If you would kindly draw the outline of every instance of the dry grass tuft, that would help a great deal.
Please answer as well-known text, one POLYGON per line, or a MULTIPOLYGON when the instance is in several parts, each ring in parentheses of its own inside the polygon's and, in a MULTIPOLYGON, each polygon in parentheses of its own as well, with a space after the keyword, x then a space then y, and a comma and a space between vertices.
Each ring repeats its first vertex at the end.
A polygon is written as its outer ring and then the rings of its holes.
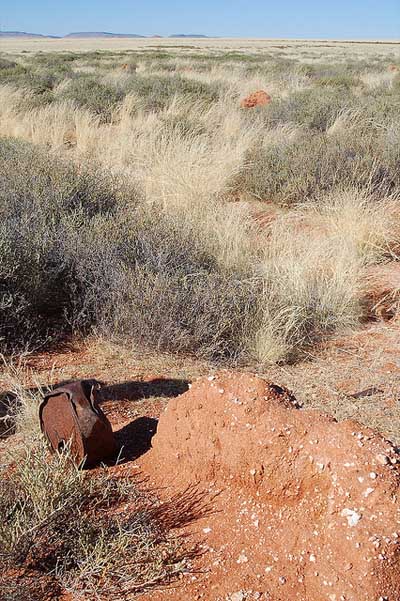
POLYGON ((262 270, 264 281, 264 298, 261 310, 261 326, 256 336, 256 354, 263 363, 295 359, 329 334, 356 326, 362 316, 361 297, 365 270, 369 265, 378 263, 394 252, 398 245, 398 218, 397 203, 393 198, 377 202, 374 198, 356 190, 345 190, 330 194, 314 204, 301 207, 277 219, 270 227, 270 238, 266 247, 262 270))
MULTIPOLYGON (((196 552, 173 532, 182 525, 181 499, 161 507, 154 495, 139 489, 133 481, 123 477, 115 478, 104 469, 93 475, 79 470, 72 462, 68 449, 49 458, 43 441, 38 440, 22 447, 12 470, 1 474, 0 485, 0 505, 2 517, 0 528, 0 557, 2 561, 1 589, 6 599, 19 599, 18 595, 25 594, 30 599, 40 599, 44 579, 51 579, 53 592, 59 588, 72 594, 77 600, 90 595, 111 595, 116 599, 125 599, 127 594, 134 596, 159 584, 168 584, 183 572, 190 570, 190 560, 196 552)), ((202 510, 199 502, 195 503, 192 495, 190 516, 187 520, 196 519, 202 510)))
POLYGON ((297 45, 278 54, 270 49, 194 51, 144 49, 130 56, 112 53, 51 53, 5 61, 0 70, 0 134, 33 142, 22 150, 15 144, 3 146, 1 267, 5 288, 1 298, 3 350, 43 343, 50 336, 92 332, 159 351, 192 353, 216 360, 291 360, 336 330, 356 324, 361 316, 360 273, 368 266, 397 254, 398 238, 399 158, 397 73, 388 71, 384 52, 372 57, 369 46, 339 46, 322 60, 312 45, 308 51, 297 45), (249 210, 249 200, 279 204, 285 214, 265 235, 249 210), (265 89, 273 98, 268 106, 244 111, 239 99, 255 89, 265 89), (31 176, 14 166, 32 163, 31 176), (18 259, 23 279, 12 270, 18 259), (57 205, 57 223, 54 219, 54 198, 57 205))

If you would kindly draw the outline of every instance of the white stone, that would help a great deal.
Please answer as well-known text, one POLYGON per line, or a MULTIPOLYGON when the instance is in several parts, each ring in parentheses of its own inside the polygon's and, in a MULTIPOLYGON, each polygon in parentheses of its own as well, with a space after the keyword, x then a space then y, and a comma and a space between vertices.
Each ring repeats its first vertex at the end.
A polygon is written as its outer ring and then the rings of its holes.
POLYGON ((350 527, 357 525, 361 518, 361 515, 359 514, 355 511, 351 509, 347 508, 346 508, 341 511, 341 516, 346 518, 350 527))
POLYGON ((248 559, 246 555, 242 552, 239 556, 238 560, 237 558, 237 563, 240 564, 248 562, 248 559))

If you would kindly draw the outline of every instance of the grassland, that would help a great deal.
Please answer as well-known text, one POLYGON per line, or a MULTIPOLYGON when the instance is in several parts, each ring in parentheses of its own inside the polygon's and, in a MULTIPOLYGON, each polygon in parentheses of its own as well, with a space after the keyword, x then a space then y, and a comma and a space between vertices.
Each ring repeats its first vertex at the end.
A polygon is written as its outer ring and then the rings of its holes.
POLYGON ((364 317, 361 284, 365 269, 397 253, 398 233, 400 77, 394 44, 277 43, 212 41, 193 44, 138 41, 130 51, 9 52, 2 55, 0 67, 1 201, 1 338, 4 351, 36 346, 73 334, 96 333, 156 350, 189 353, 216 360, 269 362, 295 360, 306 349, 339 330, 357 325, 364 317), (267 107, 240 109, 240 99, 257 89, 267 90, 273 100, 267 107), (275 212, 267 227, 261 227, 253 213, 275 212))
MULTIPOLYGON (((355 416, 399 439, 398 410, 391 401, 399 391, 394 376, 387 379, 384 413, 349 388, 350 377, 362 388, 378 390, 393 358, 391 348, 370 359, 367 347, 378 331, 361 329, 368 320, 377 319, 377 300, 370 274, 397 267, 399 253, 400 135, 400 57, 397 43, 374 43, 243 40, 140 40, 3 40, 0 61, 0 348, 6 366, 1 373, 3 385, 17 401, 4 422, 17 434, 10 458, 1 463, 0 508, 5 519, 0 527, 0 551, 5 577, 0 583, 7 600, 42 598, 45 587, 60 587, 79 598, 126 598, 174 580, 187 571, 194 550, 186 547, 174 531, 194 508, 183 499, 162 505, 130 477, 113 479, 105 469, 91 477, 73 468, 67 455, 48 459, 37 429, 37 408, 42 386, 78 376, 71 367, 45 370, 37 381, 21 367, 23 356, 56 349, 67 340, 94 346, 96 362, 87 367, 78 353, 79 377, 99 377, 106 367, 116 381, 132 377, 131 357, 172 357, 199 373, 220 364, 250 366, 299 391, 306 405, 327 409, 338 417, 355 416), (346 381, 338 383, 334 365, 340 353, 328 350, 316 361, 309 361, 330 338, 354 330, 361 333, 342 351, 352 357, 341 371, 346 381), (273 99, 267 106, 241 109, 240 100, 255 90, 265 90, 273 99)), ((397 318, 398 290, 391 290, 389 318, 397 318)), ((385 340, 395 347, 396 331, 387 329, 385 340)))

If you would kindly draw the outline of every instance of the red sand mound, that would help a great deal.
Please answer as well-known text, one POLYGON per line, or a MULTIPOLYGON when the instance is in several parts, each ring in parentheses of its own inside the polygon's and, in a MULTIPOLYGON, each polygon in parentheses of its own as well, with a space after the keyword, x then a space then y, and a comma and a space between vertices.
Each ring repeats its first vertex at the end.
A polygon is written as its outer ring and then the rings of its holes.
POLYGON ((271 97, 264 91, 257 91, 252 93, 241 101, 240 106, 243 108, 252 108, 258 106, 264 106, 271 102, 271 97))
POLYGON ((364 304, 369 316, 387 320, 396 316, 399 308, 400 300, 400 264, 396 260, 384 265, 374 265, 368 268, 365 274, 363 285, 364 299, 363 297, 364 304))
POLYGON ((337 423, 334 419, 314 411, 296 409, 294 398, 288 392, 253 375, 222 372, 218 375, 199 379, 188 392, 170 401, 165 412, 160 419, 152 450, 143 458, 143 466, 160 485, 172 485, 177 491, 195 482, 211 493, 220 492, 214 502, 218 511, 201 525, 209 562, 207 576, 192 578, 191 589, 182 596, 176 589, 171 594, 173 599, 242 600, 258 599, 276 601, 371 601, 400 599, 400 509, 398 456, 391 444, 376 433, 352 421, 337 423))

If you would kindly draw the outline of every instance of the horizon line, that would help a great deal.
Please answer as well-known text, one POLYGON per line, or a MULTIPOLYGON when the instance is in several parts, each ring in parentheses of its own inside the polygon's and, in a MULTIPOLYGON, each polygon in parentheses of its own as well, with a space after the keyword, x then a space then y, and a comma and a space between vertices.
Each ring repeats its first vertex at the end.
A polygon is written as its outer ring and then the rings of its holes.
POLYGON ((11 37, 14 37, 10 34, 17 34, 16 37, 20 34, 27 36, 36 36, 51 39, 62 39, 75 34, 104 34, 123 38, 127 38, 136 36, 143 39, 162 38, 181 37, 192 39, 245 39, 260 40, 283 41, 323 41, 338 42, 393 43, 400 43, 400 38, 382 37, 375 36, 361 37, 329 37, 325 36, 317 37, 294 36, 282 37, 268 37, 236 34, 234 35, 213 35, 198 33, 193 33, 189 34, 183 33, 163 34, 151 33, 153 34, 130 33, 125 33, 105 31, 72 31, 65 34, 57 34, 49 33, 43 34, 30 31, 16 30, 0 30, 0 34, 7 34, 11 37))

